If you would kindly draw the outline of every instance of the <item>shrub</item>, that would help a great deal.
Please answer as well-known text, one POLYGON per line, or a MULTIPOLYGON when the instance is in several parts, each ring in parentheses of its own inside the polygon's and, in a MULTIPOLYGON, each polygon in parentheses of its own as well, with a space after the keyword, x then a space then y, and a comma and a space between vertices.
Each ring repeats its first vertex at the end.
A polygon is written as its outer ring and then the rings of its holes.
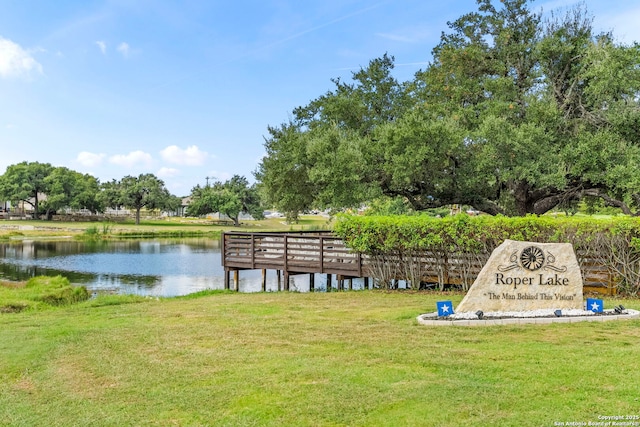
POLYGON ((44 302, 46 304, 54 306, 68 305, 89 299, 89 293, 85 286, 72 286, 67 278, 60 276, 51 277, 45 276, 40 276, 29 279, 26 284, 26 290, 32 300, 44 302))
POLYGON ((580 262, 587 260, 605 267, 617 280, 616 285, 621 294, 636 295, 640 292, 640 218, 618 217, 606 220, 584 217, 556 218, 548 216, 502 217, 457 215, 440 219, 423 216, 344 216, 339 217, 333 230, 353 250, 370 256, 370 267, 380 282, 386 283, 391 279, 401 277, 418 283, 425 270, 435 271, 441 286, 445 283, 448 272, 448 264, 455 256, 457 273, 462 279, 463 288, 468 288, 474 279, 474 266, 483 265, 493 250, 506 239, 537 242, 563 242, 572 244, 580 262))

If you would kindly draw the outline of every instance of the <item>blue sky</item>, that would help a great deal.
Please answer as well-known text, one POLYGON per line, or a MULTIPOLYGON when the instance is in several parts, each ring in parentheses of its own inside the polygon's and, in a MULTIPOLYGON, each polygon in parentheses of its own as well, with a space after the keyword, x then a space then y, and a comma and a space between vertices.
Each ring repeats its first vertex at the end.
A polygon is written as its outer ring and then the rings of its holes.
MULTIPOLYGON (((210 179, 226 180, 236 173, 254 181, 252 174, 264 153, 263 140, 268 125, 285 123, 295 107, 305 104, 332 88, 330 78, 350 79, 351 73, 386 52, 396 57, 395 76, 404 82, 427 64, 447 22, 476 9, 476 0, 238 0, 234 1, 202 0, 0 0, 0 174, 10 165, 23 161, 45 162, 91 174, 104 181, 142 173, 156 173, 174 195, 189 195, 191 188, 210 179)), ((587 7, 594 16, 597 30, 612 30, 622 43, 640 40, 640 2, 633 0, 586 0, 587 7)), ((547 11, 575 4, 573 0, 535 1, 531 8, 547 11)))

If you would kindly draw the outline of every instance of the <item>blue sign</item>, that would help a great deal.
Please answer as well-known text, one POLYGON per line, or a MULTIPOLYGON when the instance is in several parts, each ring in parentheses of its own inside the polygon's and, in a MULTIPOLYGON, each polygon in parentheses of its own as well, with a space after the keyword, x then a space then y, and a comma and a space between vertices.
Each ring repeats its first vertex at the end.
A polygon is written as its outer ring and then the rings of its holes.
POLYGON ((437 305, 438 316, 448 316, 454 313, 453 306, 451 301, 439 301, 438 300, 437 305))
POLYGON ((594 312, 599 313, 603 312, 604 304, 603 305, 603 300, 597 299, 588 298, 586 302, 586 309, 591 311, 594 312))

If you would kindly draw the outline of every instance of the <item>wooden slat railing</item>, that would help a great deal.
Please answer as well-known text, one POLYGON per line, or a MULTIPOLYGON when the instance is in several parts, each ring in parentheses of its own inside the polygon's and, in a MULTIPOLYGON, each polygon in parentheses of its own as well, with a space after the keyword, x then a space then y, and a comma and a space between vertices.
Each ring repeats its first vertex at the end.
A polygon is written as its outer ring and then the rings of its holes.
POLYGON ((228 269, 269 269, 286 271, 292 273, 318 273, 335 274, 354 277, 362 277, 362 264, 360 260, 360 255, 352 252, 347 248, 342 240, 329 233, 240 233, 223 233, 223 250, 222 265, 228 269))
MULTIPOLYGON (((368 255, 353 252, 347 247, 342 239, 327 231, 319 232, 308 232, 277 233, 265 232, 257 233, 235 232, 222 233, 222 264, 226 270, 260 269, 267 270, 279 270, 290 274, 309 273, 335 274, 345 277, 374 277, 373 261, 368 255)), ((448 253, 446 257, 441 254, 426 251, 414 257, 414 263, 422 281, 452 285, 471 284, 489 258, 489 254, 479 256, 462 253, 448 253)), ((581 267, 585 289, 613 292, 617 278, 603 265, 587 255, 578 252, 577 256, 581 267)), ((400 275, 400 266, 404 261, 399 255, 385 254, 384 261, 398 279, 408 279, 400 275)))

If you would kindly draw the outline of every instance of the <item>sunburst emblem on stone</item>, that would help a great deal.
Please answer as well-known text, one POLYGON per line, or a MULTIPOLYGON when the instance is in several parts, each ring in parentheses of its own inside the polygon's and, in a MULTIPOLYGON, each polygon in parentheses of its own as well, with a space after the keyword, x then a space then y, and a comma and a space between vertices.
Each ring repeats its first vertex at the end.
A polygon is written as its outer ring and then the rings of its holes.
POLYGON ((533 271, 537 270, 541 268, 544 262, 545 258, 543 251, 539 248, 535 246, 529 246, 522 251, 520 255, 520 261, 523 267, 529 270, 533 271))

